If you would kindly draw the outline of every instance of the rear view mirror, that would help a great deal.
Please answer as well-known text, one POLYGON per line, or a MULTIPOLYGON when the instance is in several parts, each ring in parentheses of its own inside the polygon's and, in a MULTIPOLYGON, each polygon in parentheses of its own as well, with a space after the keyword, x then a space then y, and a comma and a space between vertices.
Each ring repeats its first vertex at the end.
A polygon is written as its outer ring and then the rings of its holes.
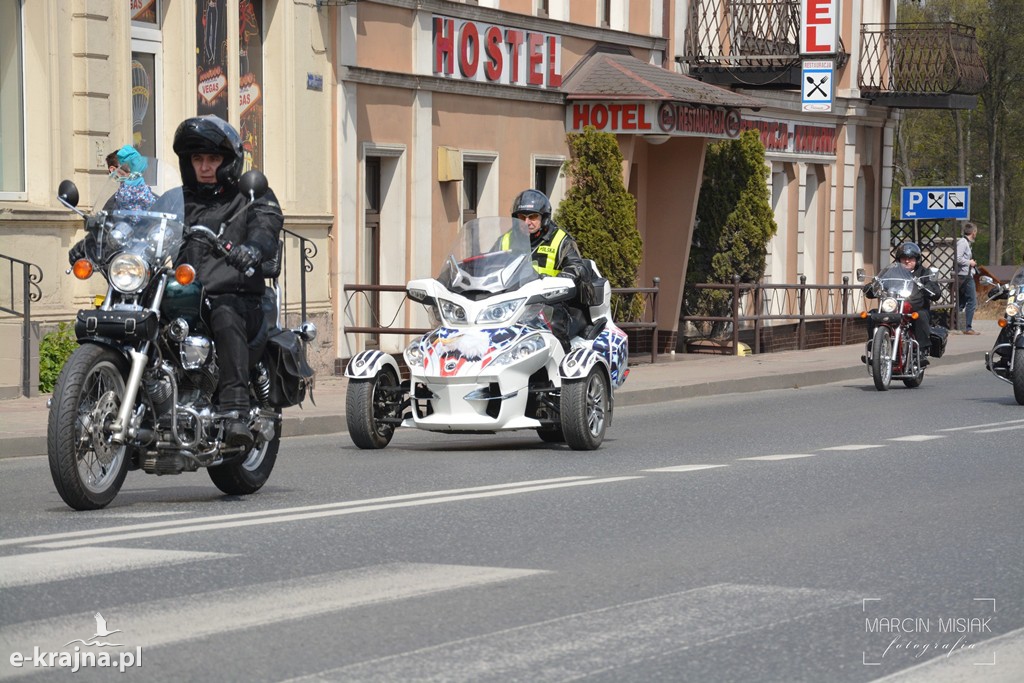
POLYGON ((987 275, 979 276, 979 280, 982 284, 989 285, 994 285, 995 283, 993 279, 987 275))
POLYGON ((263 196, 268 191, 268 182, 266 176, 258 170, 254 169, 245 173, 239 180, 238 187, 240 192, 248 197, 255 199, 263 196))
POLYGON ((80 198, 78 189, 73 181, 66 179, 59 184, 57 196, 60 201, 66 205, 72 208, 76 207, 80 198))

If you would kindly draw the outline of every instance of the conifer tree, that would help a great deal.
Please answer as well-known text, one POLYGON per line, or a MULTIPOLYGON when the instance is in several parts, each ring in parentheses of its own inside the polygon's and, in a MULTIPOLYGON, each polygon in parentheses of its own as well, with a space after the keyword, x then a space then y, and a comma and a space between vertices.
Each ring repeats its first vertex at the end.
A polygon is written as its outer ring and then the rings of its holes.
POLYGON ((687 271, 684 315, 728 315, 731 307, 731 293, 724 291, 699 291, 693 286, 698 283, 731 283, 734 275, 739 275, 741 282, 758 282, 765 273, 767 244, 777 231, 770 200, 765 150, 756 130, 747 130, 738 139, 713 143, 707 149, 703 173, 703 181, 696 214, 696 222, 687 271))
MULTIPOLYGON (((554 216, 555 222, 575 238, 584 257, 595 261, 601 273, 613 288, 636 287, 638 268, 643 255, 643 243, 636 226, 636 199, 627 191, 622 178, 622 157, 615 135, 598 131, 592 126, 587 126, 582 133, 571 133, 566 136, 571 155, 567 165, 569 188, 554 216)), ((630 302, 613 301, 613 311, 618 320, 636 320, 643 312, 643 298, 636 294, 630 302)))

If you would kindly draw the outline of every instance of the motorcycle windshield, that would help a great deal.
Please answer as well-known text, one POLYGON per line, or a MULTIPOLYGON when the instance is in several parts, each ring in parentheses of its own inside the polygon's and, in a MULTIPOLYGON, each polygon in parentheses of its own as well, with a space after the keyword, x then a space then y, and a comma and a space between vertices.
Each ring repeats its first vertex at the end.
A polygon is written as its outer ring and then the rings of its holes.
POLYGON ((878 280, 883 291, 893 296, 904 298, 910 297, 916 287, 914 277, 911 272, 904 267, 898 262, 887 267, 880 272, 878 276, 878 280))
POLYGON ((530 242, 526 223, 511 217, 492 217, 475 219, 464 224, 459 231, 437 279, 447 290, 464 295, 489 296, 518 289, 526 283, 540 277, 532 266, 530 242))
MULTIPOLYGON (((151 267, 157 267, 175 259, 182 245, 184 232, 184 200, 181 186, 163 192, 148 184, 144 173, 123 168, 110 174, 97 186, 92 203, 93 214, 90 220, 90 230, 94 231, 95 242, 91 256, 96 263, 103 264, 119 253, 130 253, 138 255, 151 267)), ((156 160, 144 159, 133 167, 146 169, 158 166, 156 160)))
POLYGON ((1019 288, 1024 287, 1024 266, 1023 266, 1017 270, 1010 280, 1009 285, 1011 287, 1019 288))

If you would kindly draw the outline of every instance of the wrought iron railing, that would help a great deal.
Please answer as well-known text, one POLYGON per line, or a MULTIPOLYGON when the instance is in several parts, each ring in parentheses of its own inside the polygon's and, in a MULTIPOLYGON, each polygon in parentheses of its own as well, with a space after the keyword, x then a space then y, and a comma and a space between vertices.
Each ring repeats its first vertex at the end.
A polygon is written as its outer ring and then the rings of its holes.
POLYGON ((776 68, 790 65, 799 61, 800 0, 692 0, 685 40, 685 59, 691 67, 757 68, 776 68))
MULTIPOLYGON (((343 289, 346 297, 343 314, 346 334, 388 335, 423 335, 430 329, 396 326, 396 320, 405 319, 406 306, 409 302, 404 285, 344 284, 343 289), (402 294, 402 297, 388 314, 381 313, 379 302, 376 306, 371 295, 375 293, 389 293, 402 294), (357 321, 367 317, 369 325, 357 325, 357 321)), ((636 321, 616 322, 617 326, 625 331, 636 330, 651 330, 651 363, 656 362, 658 350, 657 298, 660 287, 660 278, 654 277, 652 287, 624 288, 612 288, 613 302, 613 320, 618 314, 616 303, 628 301, 632 295, 640 294, 643 299, 643 311, 636 321)), ((632 356, 635 349, 631 349, 632 356)))
POLYGON ((987 78, 976 40, 974 28, 954 23, 905 23, 892 26, 877 24, 865 24, 862 28, 859 86, 863 94, 879 93, 912 95, 929 94, 977 94, 985 85, 987 78))
MULTIPOLYGON (((282 229, 282 233, 299 241, 298 250, 301 268, 299 275, 300 297, 300 321, 307 321, 307 285, 306 274, 312 272, 313 268, 312 260, 318 253, 317 247, 313 241, 287 229, 282 229)), ((289 305, 288 287, 288 272, 289 254, 292 250, 282 247, 281 264, 281 275, 278 281, 283 283, 282 288, 282 300, 280 304, 283 321, 287 317, 289 305)))
POLYGON ((27 397, 31 392, 31 303, 40 301, 41 291, 39 284, 43 278, 42 270, 38 265, 16 258, 0 254, 0 272, 7 271, 4 279, 5 285, 0 304, 0 312, 22 318, 21 385, 23 395, 27 397))

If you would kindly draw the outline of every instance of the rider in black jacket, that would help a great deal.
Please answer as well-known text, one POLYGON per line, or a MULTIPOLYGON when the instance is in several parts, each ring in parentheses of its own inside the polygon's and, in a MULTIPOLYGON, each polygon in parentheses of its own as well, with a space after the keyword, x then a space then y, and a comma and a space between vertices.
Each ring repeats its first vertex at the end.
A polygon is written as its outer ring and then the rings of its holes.
MULTIPOLYGON (((894 255, 897 261, 920 282, 921 287, 915 287, 912 294, 907 300, 919 315, 914 322, 914 333, 920 347, 922 362, 922 366, 928 365, 927 357, 930 349, 930 326, 929 315, 931 302, 942 296, 939 287, 928 270, 922 266, 923 255, 919 246, 912 242, 905 242, 898 247, 894 255)), ((868 298, 876 298, 872 282, 862 288, 868 298)), ((869 341, 872 337, 875 325, 869 325, 869 341)))
POLYGON ((173 149, 178 156, 185 203, 185 218, 188 225, 202 224, 217 232, 223 225, 222 240, 233 245, 227 256, 223 257, 201 242, 194 240, 187 243, 178 256, 178 263, 188 263, 196 269, 198 282, 202 282, 212 307, 211 322, 219 366, 218 403, 221 411, 239 411, 239 418, 228 420, 225 425, 226 445, 252 448, 253 438, 243 417, 249 410, 248 374, 249 368, 249 342, 259 334, 263 318, 261 300, 266 286, 259 264, 276 256, 283 215, 274 193, 269 189, 261 198, 239 213, 247 199, 236 188, 243 165, 243 148, 239 134, 226 122, 214 115, 188 118, 180 124, 174 136, 173 149))

